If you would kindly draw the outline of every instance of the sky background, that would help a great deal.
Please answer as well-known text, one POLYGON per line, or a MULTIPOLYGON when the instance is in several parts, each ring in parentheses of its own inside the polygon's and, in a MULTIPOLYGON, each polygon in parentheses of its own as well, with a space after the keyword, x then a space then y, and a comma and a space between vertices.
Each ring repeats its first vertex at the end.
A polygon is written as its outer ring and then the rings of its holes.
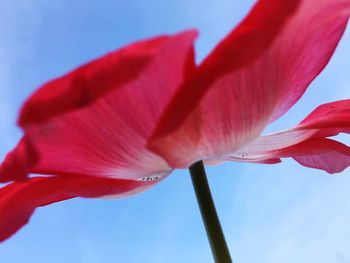
MULTIPOLYGON (((200 29, 200 36, 196 44, 198 62, 202 59, 224 35, 228 33, 248 11, 254 1, 224 0, 130 0, 126 1, 118 0, 91 1, 81 0, 0 0, 0 160, 15 144, 22 134, 15 124, 18 112, 23 102, 40 84, 98 56, 136 40, 164 33, 173 33, 192 27, 200 29)), ((28 225, 8 241, 0 245, 0 262, 13 263, 62 263, 103 263, 128 262, 175 263, 212 262, 211 254, 187 170, 176 172, 151 190, 136 196, 124 199, 110 200, 75 199, 38 209, 28 225)), ((262 165, 230 163, 208 168, 208 174, 213 194, 234 262, 242 263, 293 263, 297 262, 340 263, 350 263, 350 169, 334 177, 324 172, 303 167, 292 160, 286 160, 280 165, 262 165)), ((294 126, 319 104, 340 99, 349 98, 350 32, 347 32, 333 58, 327 68, 290 112, 267 130, 272 131, 294 126)), ((350 143, 350 136, 339 136, 343 142, 350 143)))

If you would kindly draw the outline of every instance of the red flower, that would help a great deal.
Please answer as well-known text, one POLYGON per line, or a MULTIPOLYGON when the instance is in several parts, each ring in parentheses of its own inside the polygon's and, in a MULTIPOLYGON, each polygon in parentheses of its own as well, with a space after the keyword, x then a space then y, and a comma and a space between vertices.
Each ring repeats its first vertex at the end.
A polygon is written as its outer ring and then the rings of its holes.
POLYGON ((224 39, 200 65, 195 65, 193 43, 197 33, 189 31, 172 36, 162 36, 134 44, 98 59, 44 85, 35 92, 24 105, 18 121, 25 135, 15 149, 9 153, 0 168, 0 182, 12 182, 0 189, 0 241, 8 238, 28 221, 35 208, 74 197, 85 197, 94 198, 108 195, 125 196, 145 190, 164 179, 175 168, 184 168, 199 160, 204 160, 208 162, 227 160, 263 163, 279 163, 281 158, 292 157, 302 165, 325 170, 330 173, 340 172, 350 165, 350 147, 328 138, 342 132, 350 133, 350 100, 339 101, 320 106, 295 128, 270 135, 258 137, 262 130, 270 123, 282 116, 302 95, 312 81, 326 65, 334 51, 345 29, 350 11, 350 0, 310 0, 296 1, 260 0, 243 22, 224 39), (31 173, 45 175, 38 177, 27 177, 31 173))

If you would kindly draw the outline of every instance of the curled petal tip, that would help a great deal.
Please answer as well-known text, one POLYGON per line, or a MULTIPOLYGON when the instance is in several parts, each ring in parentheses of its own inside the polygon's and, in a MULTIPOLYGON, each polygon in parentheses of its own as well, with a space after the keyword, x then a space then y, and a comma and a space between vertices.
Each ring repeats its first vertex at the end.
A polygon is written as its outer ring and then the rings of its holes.
POLYGON ((12 181, 18 181, 27 179, 29 172, 30 174, 31 168, 38 162, 39 157, 36 151, 31 143, 24 137, 20 141, 16 147, 12 151, 8 153, 4 160, 1 164, 0 169, 0 183, 4 183, 12 181))

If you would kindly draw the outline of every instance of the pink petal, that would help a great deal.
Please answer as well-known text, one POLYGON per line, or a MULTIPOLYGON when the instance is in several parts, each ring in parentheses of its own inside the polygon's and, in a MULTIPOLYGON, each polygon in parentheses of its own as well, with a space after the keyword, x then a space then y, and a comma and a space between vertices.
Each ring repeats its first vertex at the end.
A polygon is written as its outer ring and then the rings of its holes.
POLYGON ((350 147, 336 141, 328 139, 313 139, 294 146, 286 149, 281 150, 281 156, 286 157, 291 157, 301 164, 308 167, 312 168, 321 169, 331 174, 336 173, 340 173, 345 169, 350 166, 350 147))
POLYGON ((234 151, 254 138, 263 130, 268 123, 282 115, 286 111, 299 99, 313 79, 320 73, 331 57, 345 29, 350 11, 350 0, 303 0, 296 12, 292 12, 298 1, 260 1, 248 16, 208 57, 200 66, 196 76, 179 90, 164 114, 152 138, 151 148, 164 156, 173 167, 185 167, 200 159, 215 159, 220 158, 234 151), (287 4, 292 6, 285 8, 287 4))
POLYGON ((234 161, 253 162, 257 162, 259 163, 267 159, 276 158, 282 157, 277 154, 278 150, 292 146, 303 142, 307 140, 317 133, 317 130, 305 130, 291 129, 284 131, 275 133, 263 136, 258 137, 254 140, 246 145, 237 150, 233 153, 229 155, 229 159, 234 161))
POLYGON ((346 100, 342 100, 321 105, 318 107, 301 122, 298 126, 299 129, 314 129, 329 130, 332 132, 326 136, 331 136, 339 134, 339 130, 342 130, 350 134, 350 99, 346 100), (335 130, 338 129, 338 131, 335 130))
POLYGON ((321 105, 316 109, 296 127, 292 129, 264 136, 260 136, 253 141, 226 157, 226 159, 233 161, 253 162, 262 163, 274 163, 273 160, 277 161, 281 158, 292 157, 301 164, 305 166, 324 170, 330 173, 337 173, 342 171, 350 165, 350 148, 347 146, 336 141, 325 138, 342 133, 350 133, 350 100, 343 100, 321 105))
POLYGON ((48 178, 42 177, 33 178, 27 181, 17 182, 12 183, 0 189, 0 212, 1 216, 0 225, 0 242, 7 239, 27 223, 36 208, 42 206, 68 199, 79 197, 93 198, 114 195, 121 196, 125 196, 142 191, 150 187, 154 183, 131 180, 124 180, 100 178, 67 176, 68 177, 52 177, 48 178))
POLYGON ((275 56, 277 68, 280 80, 276 84, 282 83, 282 87, 277 89, 278 95, 275 109, 271 118, 271 122, 280 117, 294 105, 304 93, 312 81, 320 74, 331 58, 346 28, 350 12, 350 0, 304 0, 300 9, 297 15, 286 27, 284 33, 280 35, 275 44, 271 50, 271 56, 275 56))
MULTIPOLYGON (((84 71, 79 68, 68 75, 58 79, 43 87, 35 94, 46 94, 50 100, 46 100, 38 95, 29 99, 24 108, 22 116, 27 116, 26 121, 20 121, 24 126, 26 136, 35 148, 40 159, 29 172, 36 173, 54 175, 70 174, 99 176, 126 179, 134 179, 157 180, 169 174, 172 170, 163 158, 149 151, 145 146, 149 137, 157 122, 161 113, 176 90, 194 67, 193 41, 197 34, 193 30, 170 37, 165 37, 139 43, 131 46, 130 50, 143 50, 152 47, 153 56, 141 72, 121 85, 118 79, 119 72, 106 71, 113 61, 113 56, 100 59, 83 67, 84 71), (65 94, 74 93, 77 88, 79 95, 75 101, 85 101, 85 93, 98 88, 109 90, 98 95, 96 99, 91 100, 83 107, 79 104, 69 104, 69 112, 64 95, 56 96, 55 90, 60 90, 62 86, 65 94), (109 78, 117 78, 115 84, 111 79, 107 81, 102 78, 110 74, 109 78), (63 111, 54 113, 50 110, 57 108, 63 111), (71 81, 77 79, 82 81, 71 81)), ((114 59, 118 60, 118 56, 123 57, 125 53, 123 50, 114 54, 114 59)), ((132 57, 132 52, 127 48, 128 54, 132 57)), ((12 179, 16 179, 15 174, 12 179)))

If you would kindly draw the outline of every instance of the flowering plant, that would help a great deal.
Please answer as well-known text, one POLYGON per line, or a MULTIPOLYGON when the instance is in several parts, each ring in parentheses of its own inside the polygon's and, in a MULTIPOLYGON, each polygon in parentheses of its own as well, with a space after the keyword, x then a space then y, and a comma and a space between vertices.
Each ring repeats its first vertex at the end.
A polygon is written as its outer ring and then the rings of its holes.
MULTIPOLYGON (((350 100, 332 102, 318 107, 296 127, 269 135, 259 136, 267 125, 276 120, 294 105, 317 75, 322 71, 331 57, 346 27, 350 10, 350 0, 306 0, 294 1, 260 0, 246 17, 198 66, 195 62, 193 42, 197 35, 195 29, 170 36, 165 35, 132 44, 78 68, 64 76, 51 81, 39 88, 25 103, 21 111, 18 122, 24 132, 23 137, 14 150, 9 153, 0 167, 0 181, 9 184, 0 189, 0 240, 5 240, 25 225, 36 208, 56 202, 76 197, 95 198, 109 196, 126 196, 146 190, 167 177, 176 168, 189 168, 200 199, 200 190, 204 183, 195 181, 203 175, 202 161, 209 164, 228 160, 233 161, 271 164, 280 162, 282 158, 291 157, 304 166, 325 170, 330 173, 340 172, 350 165, 350 147, 328 137, 350 132, 350 100), (43 176, 28 176, 39 173, 43 176)), ((207 228, 210 237, 211 230, 209 222, 207 228)), ((213 236, 221 231, 215 229, 213 236)))

